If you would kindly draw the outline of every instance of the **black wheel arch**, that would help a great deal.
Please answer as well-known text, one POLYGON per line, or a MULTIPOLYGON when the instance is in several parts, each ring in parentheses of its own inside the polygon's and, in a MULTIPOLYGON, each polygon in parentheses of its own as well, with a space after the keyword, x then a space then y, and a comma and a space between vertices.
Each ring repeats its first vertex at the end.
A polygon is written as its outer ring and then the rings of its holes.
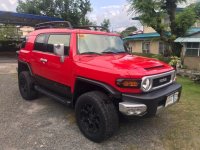
POLYGON ((31 75, 33 75, 32 72, 32 68, 31 70, 30 64, 29 64, 26 62, 19 60, 18 61, 18 66, 17 71, 18 69, 18 74, 19 74, 23 71, 29 71, 31 75))
POLYGON ((111 86, 105 83, 104 83, 94 80, 82 77, 77 77, 76 80, 74 88, 73 99, 73 106, 75 106, 76 102, 78 97, 84 93, 92 91, 100 91, 104 93, 109 96, 110 99, 113 100, 117 100, 117 101, 121 100, 121 95, 122 97, 121 93, 111 86))

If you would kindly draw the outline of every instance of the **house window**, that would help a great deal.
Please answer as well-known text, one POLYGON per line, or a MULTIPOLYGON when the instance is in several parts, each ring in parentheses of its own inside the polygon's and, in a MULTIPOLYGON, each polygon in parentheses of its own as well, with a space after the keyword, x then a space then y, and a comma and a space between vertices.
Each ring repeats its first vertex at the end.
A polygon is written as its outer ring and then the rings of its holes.
POLYGON ((159 42, 159 54, 163 55, 167 54, 167 53, 169 49, 169 45, 163 42, 159 42))
POLYGON ((186 51, 185 55, 188 56, 200 56, 200 43, 187 43, 186 46, 186 51))
POLYGON ((142 45, 142 52, 145 53, 150 53, 150 42, 143 42, 142 45))

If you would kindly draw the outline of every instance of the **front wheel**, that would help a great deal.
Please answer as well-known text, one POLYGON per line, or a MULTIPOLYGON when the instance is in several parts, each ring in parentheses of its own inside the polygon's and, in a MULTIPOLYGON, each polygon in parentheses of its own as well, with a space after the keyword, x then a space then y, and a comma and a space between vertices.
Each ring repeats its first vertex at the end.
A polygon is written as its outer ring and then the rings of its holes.
POLYGON ((75 107, 77 123, 79 127, 79 128, 84 135, 86 137, 91 140, 95 142, 100 142, 104 140, 114 134, 114 133, 118 128, 119 124, 117 112, 115 107, 111 101, 109 100, 108 96, 103 93, 98 91, 93 91, 95 92, 89 92, 84 94, 79 97, 75 107))

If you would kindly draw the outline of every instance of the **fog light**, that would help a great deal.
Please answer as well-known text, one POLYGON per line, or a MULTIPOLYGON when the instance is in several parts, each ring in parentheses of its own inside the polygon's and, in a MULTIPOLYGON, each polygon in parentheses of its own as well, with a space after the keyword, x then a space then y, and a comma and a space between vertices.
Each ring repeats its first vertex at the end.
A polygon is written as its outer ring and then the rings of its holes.
POLYGON ((127 111, 127 114, 130 115, 134 115, 134 111, 130 109, 130 110, 127 111))
POLYGON ((174 95, 174 102, 178 101, 179 97, 179 92, 176 92, 174 95))
POLYGON ((126 102, 121 102, 123 103, 119 103, 119 111, 124 114, 129 116, 133 115, 134 116, 141 116, 145 114, 147 109, 146 105, 142 104, 137 104, 126 102))

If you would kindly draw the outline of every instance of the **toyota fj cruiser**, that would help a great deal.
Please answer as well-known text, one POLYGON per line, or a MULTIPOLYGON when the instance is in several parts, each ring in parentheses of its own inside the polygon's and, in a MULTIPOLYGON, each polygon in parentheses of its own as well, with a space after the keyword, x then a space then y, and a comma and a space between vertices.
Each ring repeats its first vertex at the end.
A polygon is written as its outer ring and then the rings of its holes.
POLYGON ((119 122, 118 117, 122 114, 126 116, 150 116, 155 115, 158 110, 169 106, 179 101, 181 90, 181 86, 175 82, 176 76, 175 70, 170 66, 157 60, 133 55, 130 54, 124 45, 123 41, 118 34, 111 33, 100 27, 95 26, 91 27, 79 27, 73 28, 69 22, 49 22, 36 25, 36 30, 29 34, 26 39, 22 44, 21 49, 18 54, 18 67, 19 89, 22 96, 25 100, 32 100, 38 98, 38 93, 42 93, 63 103, 75 108, 76 120, 81 132, 89 139, 96 142, 100 142, 109 137, 118 129, 119 122))

